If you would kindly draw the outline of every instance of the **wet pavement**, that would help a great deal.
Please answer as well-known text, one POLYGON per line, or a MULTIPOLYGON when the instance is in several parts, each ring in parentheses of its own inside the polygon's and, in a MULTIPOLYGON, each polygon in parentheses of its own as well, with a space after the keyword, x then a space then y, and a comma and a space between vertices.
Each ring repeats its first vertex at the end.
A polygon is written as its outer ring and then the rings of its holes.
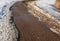
POLYGON ((11 9, 14 20, 15 24, 16 24, 17 28, 20 32, 20 41, 60 41, 60 36, 54 33, 49 29, 48 24, 47 24, 43 22, 38 20, 39 19, 33 16, 33 15, 29 13, 27 7, 23 4, 25 3, 18 2, 16 4, 15 2, 15 6, 14 4, 11 9))

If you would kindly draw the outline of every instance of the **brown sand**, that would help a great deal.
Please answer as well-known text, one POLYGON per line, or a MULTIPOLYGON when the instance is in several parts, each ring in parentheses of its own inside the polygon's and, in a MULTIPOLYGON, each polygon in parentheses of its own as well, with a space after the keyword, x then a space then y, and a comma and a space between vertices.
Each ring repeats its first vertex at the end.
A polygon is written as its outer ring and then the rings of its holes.
POLYGON ((20 41, 60 41, 60 36, 56 34, 51 31, 50 30, 47 24, 40 21, 35 17, 29 13, 27 9, 24 5, 24 3, 18 2, 16 3, 15 4, 12 8, 11 8, 14 19, 15 25, 16 23, 17 28, 20 32, 20 41))

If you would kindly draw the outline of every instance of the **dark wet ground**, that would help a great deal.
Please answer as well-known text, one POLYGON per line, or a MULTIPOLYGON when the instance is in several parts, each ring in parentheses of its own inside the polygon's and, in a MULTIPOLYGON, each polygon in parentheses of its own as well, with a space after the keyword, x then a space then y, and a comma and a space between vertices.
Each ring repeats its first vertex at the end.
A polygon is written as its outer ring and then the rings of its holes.
POLYGON ((23 4, 25 3, 18 2, 17 3, 16 2, 14 6, 13 4, 13 7, 11 9, 14 19, 15 25, 16 23, 17 28, 20 32, 20 41, 60 41, 60 36, 56 34, 51 31, 49 30, 51 29, 49 29, 47 24, 40 21, 38 19, 28 12, 27 7, 23 4))

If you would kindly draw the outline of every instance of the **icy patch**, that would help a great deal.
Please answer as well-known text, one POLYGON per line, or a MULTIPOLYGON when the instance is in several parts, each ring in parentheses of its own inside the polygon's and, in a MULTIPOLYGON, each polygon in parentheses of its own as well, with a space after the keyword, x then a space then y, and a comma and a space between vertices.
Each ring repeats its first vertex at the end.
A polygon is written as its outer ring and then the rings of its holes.
POLYGON ((5 13, 7 4, 4 2, 0 1, 0 17, 1 19, 4 14, 5 13))
POLYGON ((13 5, 16 1, 24 1, 22 0, 0 0, 0 18, 1 20, 3 16, 7 14, 4 14, 8 11, 6 10, 10 8, 9 7, 13 5))
POLYGON ((54 4, 56 0, 39 0, 39 1, 50 4, 54 4))
POLYGON ((9 7, 13 4, 12 3, 16 2, 12 0, 8 1, 10 0, 1 0, 0 3, 0 19, 2 19, 2 18, 5 14, 7 12, 7 8, 9 11, 9 7))
POLYGON ((20 1, 25 1, 23 0, 0 0, 0 19, 2 19, 6 14, 7 10, 9 10, 9 9, 15 2, 20 1))

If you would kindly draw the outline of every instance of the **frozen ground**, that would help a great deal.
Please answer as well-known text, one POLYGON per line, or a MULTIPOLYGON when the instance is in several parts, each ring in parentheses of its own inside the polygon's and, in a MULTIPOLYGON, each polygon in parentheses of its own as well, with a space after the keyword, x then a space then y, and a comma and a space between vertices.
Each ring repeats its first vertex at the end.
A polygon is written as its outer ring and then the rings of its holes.
POLYGON ((45 2, 45 3, 41 1, 39 1, 35 3, 35 5, 47 13, 48 13, 52 16, 58 20, 60 20, 60 10, 56 9, 52 4, 49 4, 45 2))
POLYGON ((18 32, 15 26, 15 24, 13 23, 12 20, 10 20, 10 17, 11 17, 11 12, 9 11, 9 8, 14 2, 12 3, 12 1, 9 1, 9 2, 7 0, 0 0, 0 41, 17 41, 18 32), (10 3, 11 3, 11 4, 10 3), (12 23, 11 22, 12 22, 12 23))
MULTIPOLYGON (((27 12, 27 9, 26 6, 24 5, 24 3, 18 2, 11 8, 11 10, 14 17, 14 21, 18 29, 19 29, 20 33, 21 36, 20 36, 20 39, 21 41, 60 41, 60 36, 52 32, 52 31, 49 29, 48 24, 46 24, 45 22, 39 21, 39 19, 36 17, 38 15, 34 16, 35 13, 38 14, 39 13, 39 14, 42 14, 37 11, 36 11, 38 8, 36 8, 30 5, 30 7, 32 7, 32 11, 31 8, 30 9, 32 12, 27 12), (32 14, 33 11, 34 13, 32 14), (34 8, 35 8, 35 9, 34 8), (33 10, 34 9, 34 10, 33 10), (36 10, 35 9, 36 9, 36 10), (34 12, 35 11, 35 12, 34 12)), ((41 16, 43 16, 43 14, 41 16)), ((30 3, 30 4, 32 4, 30 3)), ((46 17, 45 17, 46 18, 46 17)))
MULTIPOLYGON (((10 19, 10 15, 11 13, 9 12, 9 10, 6 13, 4 13, 5 15, 2 15, 0 11, 0 17, 3 16, 0 20, 1 23, 0 23, 0 41, 17 41, 16 37, 17 38, 17 35, 16 35, 17 33, 16 32, 17 31, 16 29, 15 26, 13 26, 14 25, 14 23, 11 25, 9 20, 10 19)), ((55 8, 51 6, 48 7, 48 5, 44 5, 42 7, 45 10, 44 8, 46 8, 47 10, 49 10, 48 12, 50 11, 50 8, 52 10, 53 13, 55 13, 53 9, 55 8), (47 8, 46 7, 47 7, 47 8), (52 8, 51 8, 52 7, 52 8), (53 9, 52 8, 53 8, 53 9)), ((4 0, 2 1, 2 0, 0 1, 0 7, 2 6, 3 7, 3 5, 5 5, 5 3, 4 3, 6 0, 4 0), (3 2, 3 1, 5 1, 3 2)), ((59 13, 59 14, 56 15, 56 14, 52 14, 54 16, 55 15, 55 16, 58 16, 58 18, 60 19, 59 17, 60 17, 60 13, 59 12, 56 12, 56 13, 59 13)), ((7 0, 7 3, 6 4, 10 3, 10 2, 12 2, 13 0, 11 0, 9 1, 9 0, 7 0)), ((39 3, 37 3, 38 5, 36 5, 40 7, 39 3)), ((47 1, 48 2, 48 1, 47 1)), ((0 8, 1 9, 1 8, 0 8)), ((0 10, 1 11, 1 10, 0 10)))
POLYGON ((12 20, 10 20, 10 14, 12 13, 8 12, 7 13, 0 21, 1 21, 0 24, 1 24, 0 27, 0 41, 17 41, 17 37, 18 33, 13 22, 12 24, 9 22, 12 22, 12 20))
POLYGON ((56 9, 52 4, 44 3, 45 2, 41 2, 37 1, 39 2, 35 1, 36 2, 31 2, 31 5, 30 3, 28 7, 30 8, 30 13, 31 11, 36 14, 32 14, 35 16, 36 15, 38 19, 39 17, 39 20, 41 20, 51 25, 50 29, 52 29, 50 30, 60 35, 60 10, 56 9), (34 8, 33 9, 33 7, 34 7, 34 8), (39 12, 39 13, 38 14, 38 12, 39 12), (41 13, 41 14, 40 15, 40 13, 41 13), (50 19, 51 19, 51 20, 50 21, 50 19), (54 20, 54 21, 53 22, 53 20, 54 20))
POLYGON ((0 0, 0 18, 2 18, 5 14, 5 13, 7 10, 8 5, 9 7, 13 5, 16 1, 24 1, 22 0, 0 0))

